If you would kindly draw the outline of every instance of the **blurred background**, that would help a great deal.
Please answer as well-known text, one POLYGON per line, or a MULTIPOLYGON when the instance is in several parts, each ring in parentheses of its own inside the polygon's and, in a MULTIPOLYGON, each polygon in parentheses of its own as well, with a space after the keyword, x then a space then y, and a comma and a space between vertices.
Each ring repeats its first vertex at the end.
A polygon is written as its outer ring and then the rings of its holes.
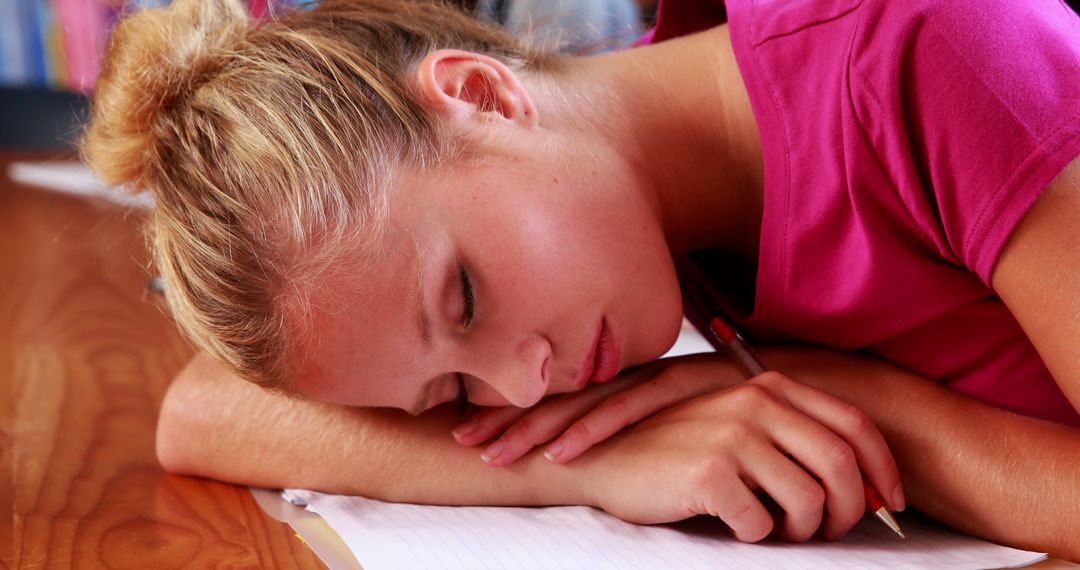
MULTIPOLYGON (((87 110, 110 31, 123 16, 130 11, 167 4, 169 0, 0 0, 0 148, 27 150, 71 148, 87 110)), ((565 52, 589 53, 625 47, 651 26, 658 0, 450 0, 481 18, 498 22, 515 32, 557 45, 565 52)), ((256 19, 292 6, 307 4, 314 0, 246 0, 256 19)), ((1080 0, 1064 0, 1076 11, 1080 0)), ((714 2, 720 0, 668 0, 691 2, 714 2)))
MULTIPOLYGON (((110 31, 126 12, 165 5, 169 0, 0 0, 0 148, 25 150, 70 149, 85 117, 110 31)), ((657 0, 457 0, 457 4, 484 19, 500 22, 512 30, 553 43, 570 52, 592 52, 623 47, 636 39, 651 22, 657 0)), ((261 18, 280 10, 308 3, 312 0, 247 0, 254 17, 261 18)))

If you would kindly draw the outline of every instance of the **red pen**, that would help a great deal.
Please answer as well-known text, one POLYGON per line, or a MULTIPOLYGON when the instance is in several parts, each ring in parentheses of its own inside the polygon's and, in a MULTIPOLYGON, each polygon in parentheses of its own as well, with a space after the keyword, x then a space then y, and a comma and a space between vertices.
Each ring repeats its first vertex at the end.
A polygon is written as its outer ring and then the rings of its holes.
MULTIPOLYGON (((716 340, 728 349, 744 369, 750 378, 757 376, 767 371, 764 365, 755 355, 746 341, 719 316, 710 320, 709 327, 716 340)), ((906 538, 895 519, 876 490, 864 478, 863 482, 864 494, 867 510, 871 512, 887 526, 902 538, 906 538)))

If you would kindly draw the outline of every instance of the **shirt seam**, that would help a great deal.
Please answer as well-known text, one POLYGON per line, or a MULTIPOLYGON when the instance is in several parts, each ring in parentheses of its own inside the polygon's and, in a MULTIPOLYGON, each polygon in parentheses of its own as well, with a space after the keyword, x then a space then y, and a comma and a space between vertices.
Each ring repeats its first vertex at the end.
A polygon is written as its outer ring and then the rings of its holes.
POLYGON ((751 46, 756 47, 773 40, 790 36, 800 33, 810 28, 837 20, 846 16, 857 10, 861 7, 863 0, 855 0, 846 10, 812 22, 797 28, 780 32, 769 33, 762 38, 758 38, 756 19, 752 19, 750 33, 751 46))
MULTIPOLYGON (((758 54, 759 44, 749 44, 751 52, 758 73, 768 90, 769 98, 777 117, 783 137, 784 179, 783 187, 784 191, 782 212, 783 216, 782 232, 779 240, 780 248, 781 285, 773 292, 777 298, 777 312, 779 317, 787 317, 787 304, 786 293, 790 284, 790 273, 788 265, 788 241, 790 218, 791 177, 790 172, 790 142, 786 119, 783 110, 778 101, 772 79, 765 71, 758 54)), ((757 0, 751 3, 750 21, 752 34, 756 24, 757 0)), ((754 316, 759 315, 760 300, 755 300, 754 316)), ((759 275, 761 270, 761 264, 759 259, 759 275)))
MULTIPOLYGON (((1000 196, 1009 189, 1019 187, 1016 181, 1020 173, 1026 170, 1029 165, 1038 160, 1046 160, 1053 156, 1071 141, 1070 136, 1058 141, 1058 135, 1080 119, 1080 110, 1058 125, 1053 131, 1041 138, 1037 146, 1022 159, 1003 180, 981 208, 975 222, 965 235, 965 241, 969 243, 978 241, 972 253, 972 262, 975 266, 970 269, 976 271, 983 257, 985 247, 995 226, 988 222, 990 212, 998 208, 1000 196), (1050 144, 1054 146, 1049 149, 1045 147, 1050 144)), ((1037 190, 1040 196, 1045 187, 1037 190)))

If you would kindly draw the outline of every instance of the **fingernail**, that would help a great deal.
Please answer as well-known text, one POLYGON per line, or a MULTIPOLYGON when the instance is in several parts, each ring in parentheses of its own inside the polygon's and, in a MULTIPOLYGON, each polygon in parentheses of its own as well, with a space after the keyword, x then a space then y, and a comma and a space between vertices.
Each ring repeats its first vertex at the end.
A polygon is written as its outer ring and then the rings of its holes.
POLYGON ((453 437, 460 440, 474 431, 478 426, 478 420, 474 417, 473 417, 458 426, 452 430, 453 437))
POLYGON ((554 444, 549 447, 544 453, 544 456, 550 461, 555 461, 558 457, 564 450, 565 446, 561 439, 554 444))
POLYGON ((897 511, 903 511, 906 507, 904 494, 901 485, 899 485, 893 490, 892 494, 893 504, 897 506, 897 511))
POLYGON ((499 440, 484 451, 481 455, 481 459, 489 464, 498 457, 503 451, 505 446, 502 440, 499 440))

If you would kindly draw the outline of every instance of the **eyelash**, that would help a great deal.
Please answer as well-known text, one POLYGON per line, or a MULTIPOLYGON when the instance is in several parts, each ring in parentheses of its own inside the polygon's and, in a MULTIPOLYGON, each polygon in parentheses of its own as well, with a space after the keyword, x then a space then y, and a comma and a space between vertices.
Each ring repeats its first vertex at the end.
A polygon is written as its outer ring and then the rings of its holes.
MULTIPOLYGON (((459 278, 461 285, 463 300, 463 309, 461 321, 463 327, 468 328, 473 320, 475 301, 471 280, 469 275, 463 265, 459 264, 459 278)), ((463 417, 467 411, 469 403, 469 395, 465 382, 464 375, 460 372, 455 374, 458 387, 458 393, 456 399, 457 410, 459 416, 463 417)))
POLYGON ((462 373, 455 373, 458 386, 458 393, 456 400, 458 415, 463 417, 468 409, 469 399, 469 395, 465 383, 464 377, 462 373))
POLYGON ((463 265, 459 265, 459 277, 461 284, 462 292, 464 303, 464 309, 462 315, 462 323, 463 327, 468 328, 472 321, 474 313, 474 307, 475 301, 473 293, 471 280, 463 265))

